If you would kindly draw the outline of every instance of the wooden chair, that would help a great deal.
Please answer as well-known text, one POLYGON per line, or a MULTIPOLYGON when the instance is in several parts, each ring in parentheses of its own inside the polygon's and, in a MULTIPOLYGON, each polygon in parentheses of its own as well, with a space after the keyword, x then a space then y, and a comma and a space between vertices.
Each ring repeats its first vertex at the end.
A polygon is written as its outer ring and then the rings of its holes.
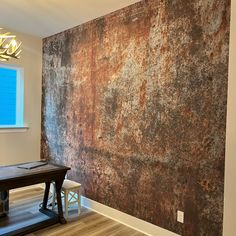
MULTIPOLYGON (((71 180, 65 179, 62 186, 61 192, 62 194, 62 198, 64 198, 64 202, 65 218, 68 218, 68 210, 71 205, 78 204, 78 215, 79 215, 81 210, 80 195, 80 190, 81 184, 71 180)), ((55 186, 53 183, 52 196, 52 210, 54 210, 55 206, 55 186)))

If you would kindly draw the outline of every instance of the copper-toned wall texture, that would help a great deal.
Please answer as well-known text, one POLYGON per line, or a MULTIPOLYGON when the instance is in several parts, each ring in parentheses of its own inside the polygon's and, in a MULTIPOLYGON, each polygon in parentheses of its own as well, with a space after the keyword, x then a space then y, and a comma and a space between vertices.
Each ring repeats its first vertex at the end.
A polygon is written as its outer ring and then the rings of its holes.
POLYGON ((133 5, 43 40, 43 89, 42 156, 71 167, 70 178, 83 183, 83 194, 87 197, 134 216, 185 236, 222 236, 225 140, 229 27, 230 2, 226 0, 147 0, 133 5), (185 211, 185 221, 183 225, 176 221, 177 209, 185 211))

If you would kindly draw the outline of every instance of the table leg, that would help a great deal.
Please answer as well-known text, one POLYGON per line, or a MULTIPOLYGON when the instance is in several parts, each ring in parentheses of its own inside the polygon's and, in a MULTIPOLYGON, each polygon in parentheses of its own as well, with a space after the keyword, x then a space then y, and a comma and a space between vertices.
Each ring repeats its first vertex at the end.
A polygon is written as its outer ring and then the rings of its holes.
POLYGON ((46 184, 44 195, 42 207, 42 209, 46 209, 47 207, 48 198, 50 186, 50 182, 46 182, 45 184, 46 184))
POLYGON ((61 182, 61 180, 57 180, 55 183, 56 189, 57 200, 58 208, 59 221, 61 224, 65 224, 66 222, 66 221, 63 215, 62 205, 61 194, 61 188, 63 183, 63 179, 61 182))

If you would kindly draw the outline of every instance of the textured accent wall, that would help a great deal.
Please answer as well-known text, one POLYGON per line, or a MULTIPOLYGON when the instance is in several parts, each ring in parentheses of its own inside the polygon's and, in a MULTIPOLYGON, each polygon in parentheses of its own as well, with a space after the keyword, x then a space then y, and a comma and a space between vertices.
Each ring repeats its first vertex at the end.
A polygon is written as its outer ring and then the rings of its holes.
POLYGON ((225 141, 229 28, 229 19, 230 5, 229 0, 222 1, 218 0, 150 0, 141 2, 43 40, 43 85, 42 156, 71 167, 70 178, 82 183, 84 196, 185 236, 222 236, 225 141), (177 209, 185 211, 185 221, 183 225, 176 221, 177 209))

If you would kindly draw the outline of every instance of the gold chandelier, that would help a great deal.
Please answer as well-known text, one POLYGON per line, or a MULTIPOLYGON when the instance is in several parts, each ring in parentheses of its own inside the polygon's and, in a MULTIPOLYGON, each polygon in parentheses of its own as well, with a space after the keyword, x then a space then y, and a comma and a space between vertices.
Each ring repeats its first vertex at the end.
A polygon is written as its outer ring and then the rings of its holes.
MULTIPOLYGON (((11 58, 19 59, 19 54, 20 54, 22 50, 20 49, 21 43, 17 43, 16 38, 16 36, 11 34, 10 32, 4 33, 2 33, 0 32, 0 61, 7 61, 11 58)), ((0 30, 1 32, 2 28, 0 28, 0 30)))

